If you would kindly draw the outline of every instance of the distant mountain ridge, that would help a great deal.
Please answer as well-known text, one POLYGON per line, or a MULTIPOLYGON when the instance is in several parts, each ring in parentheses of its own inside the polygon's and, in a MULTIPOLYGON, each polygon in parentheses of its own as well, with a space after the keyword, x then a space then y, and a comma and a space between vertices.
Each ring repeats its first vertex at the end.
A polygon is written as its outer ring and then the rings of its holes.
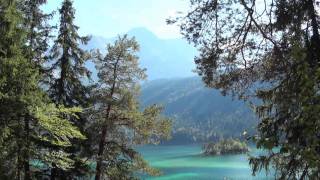
MULTIPOLYGON (((169 142, 175 143, 205 142, 205 141, 231 137, 241 137, 242 131, 248 131, 249 134, 254 132, 257 122, 254 114, 244 102, 227 97, 222 96, 217 90, 206 88, 199 77, 193 77, 196 75, 192 71, 195 67, 193 59, 196 54, 196 50, 185 41, 181 39, 160 39, 150 31, 144 28, 136 28, 129 31, 127 34, 132 37, 134 36, 140 45, 141 49, 139 54, 141 67, 147 68, 148 81, 144 82, 142 86, 142 91, 140 99, 140 103, 144 106, 155 104, 161 104, 165 106, 164 114, 174 119, 173 139, 169 142)), ((116 37, 112 38, 106 38, 93 36, 86 49, 99 49, 102 53, 106 53, 106 45, 116 40, 116 37)), ((87 67, 93 72, 93 76, 96 76, 96 71, 92 62, 88 62, 87 67)))
MULTIPOLYGON (((135 28, 127 32, 130 38, 134 36, 140 45, 140 52, 139 54, 141 67, 146 68, 147 70, 148 79, 151 80, 166 78, 191 77, 195 75, 192 71, 195 67, 193 59, 197 52, 195 48, 188 44, 185 40, 181 39, 160 39, 154 34, 150 31, 145 28, 135 28)), ((106 38, 97 36, 92 36, 91 40, 85 48, 88 49, 99 49, 102 53, 106 53, 106 47, 108 43, 112 43, 117 37, 110 38, 106 38)), ((94 71, 92 64, 89 64, 88 67, 94 71)))
POLYGON ((181 143, 186 142, 205 142, 209 140, 215 140, 232 137, 241 138, 243 132, 246 131, 250 134, 253 134, 258 121, 254 114, 246 103, 238 100, 234 100, 228 96, 222 96, 219 91, 212 89, 206 88, 200 78, 196 77, 190 78, 166 79, 150 81, 142 85, 142 91, 140 101, 143 106, 154 104, 161 104, 165 106, 164 115, 174 118, 173 142, 177 142, 181 143))

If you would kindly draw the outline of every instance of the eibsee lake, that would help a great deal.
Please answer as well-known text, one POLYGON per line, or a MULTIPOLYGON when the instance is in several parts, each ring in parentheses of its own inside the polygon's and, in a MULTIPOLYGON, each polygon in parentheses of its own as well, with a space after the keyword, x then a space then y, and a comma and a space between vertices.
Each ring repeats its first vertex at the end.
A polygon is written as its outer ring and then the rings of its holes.
MULTIPOLYGON (((209 157, 201 155, 201 145, 170 145, 166 146, 160 145, 162 146, 146 146, 138 148, 138 150, 150 164, 153 167, 158 168, 162 171, 163 175, 158 177, 144 177, 141 179, 152 180, 265 180, 274 179, 272 174, 267 175, 263 172, 253 177, 251 174, 251 170, 248 161, 248 156, 245 154, 232 155, 214 156, 209 157)), ((258 154, 262 152, 252 147, 251 148, 250 154, 258 154)))

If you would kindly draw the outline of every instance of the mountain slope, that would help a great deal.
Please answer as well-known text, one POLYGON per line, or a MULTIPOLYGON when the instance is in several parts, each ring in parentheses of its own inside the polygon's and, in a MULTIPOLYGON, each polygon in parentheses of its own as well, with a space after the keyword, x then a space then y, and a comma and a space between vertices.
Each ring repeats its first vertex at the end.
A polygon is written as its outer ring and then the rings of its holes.
MULTIPOLYGON (((181 39, 171 39, 165 40, 159 38, 145 28, 135 28, 126 33, 130 36, 135 36, 141 47, 141 50, 139 54, 141 66, 147 68, 148 82, 144 83, 142 87, 141 104, 145 106, 156 103, 165 105, 165 114, 174 119, 174 137, 172 142, 183 142, 204 141, 218 139, 225 137, 240 137, 242 132, 246 129, 249 133, 253 133, 257 121, 253 114, 246 104, 238 100, 233 101, 231 97, 224 97, 216 90, 206 88, 199 78, 186 78, 194 75, 191 71, 194 67, 193 57, 196 55, 196 50, 181 39)), ((105 54, 107 43, 111 43, 117 38, 111 38, 107 39, 102 37, 93 36, 90 42, 85 48, 90 49, 98 49, 105 54)), ((96 74, 94 64, 89 62, 87 65, 93 72, 94 77, 96 74)))
MULTIPOLYGON (((196 54, 196 49, 189 45, 185 40, 181 39, 160 39, 150 31, 144 28, 136 28, 131 30, 127 33, 130 37, 134 36, 140 45, 140 52, 139 54, 141 67, 147 68, 148 79, 151 80, 163 78, 189 77, 196 75, 191 71, 195 68, 194 64, 193 59, 196 54)), ((101 37, 93 36, 90 42, 85 48, 88 49, 99 49, 102 53, 106 53, 106 47, 107 43, 111 43, 117 38, 105 38, 101 37)))
POLYGON ((241 134, 245 131, 252 133, 254 132, 254 128, 257 124, 257 120, 248 106, 243 102, 238 100, 234 100, 230 97, 224 97, 216 90, 210 89, 205 87, 200 78, 180 78, 182 79, 162 80, 149 81, 142 86, 142 93, 140 99, 142 105, 145 106, 157 103, 165 106, 164 114, 174 119, 174 142, 184 142, 201 141, 214 140, 229 137, 241 137, 241 134))

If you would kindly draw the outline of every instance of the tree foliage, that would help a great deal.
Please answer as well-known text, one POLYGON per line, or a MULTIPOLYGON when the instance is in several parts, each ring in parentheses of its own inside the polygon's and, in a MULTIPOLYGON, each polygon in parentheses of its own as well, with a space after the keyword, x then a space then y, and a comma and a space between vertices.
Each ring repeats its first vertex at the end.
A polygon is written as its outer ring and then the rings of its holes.
POLYGON ((75 10, 72 5, 72 0, 64 0, 60 9, 59 8, 60 17, 59 30, 58 35, 51 50, 50 64, 51 76, 49 80, 50 85, 49 92, 51 98, 58 104, 62 104, 69 107, 76 106, 83 106, 87 104, 88 94, 88 88, 84 85, 83 81, 90 78, 90 72, 85 66, 85 62, 90 58, 90 54, 86 51, 81 48, 80 44, 86 45, 90 38, 86 36, 82 38, 78 33, 79 27, 74 24, 75 10))
POLYGON ((44 92, 39 85, 41 77, 39 71, 41 70, 33 62, 32 57, 24 53, 27 46, 29 45, 27 36, 28 32, 24 27, 24 17, 19 5, 20 1, 14 0, 5 0, 0 2, 0 21, 1 25, 0 32, 1 36, 0 43, 0 129, 0 179, 29 179, 34 178, 34 173, 30 167, 32 160, 38 160, 49 166, 48 161, 52 161, 56 157, 58 165, 62 167, 72 166, 72 162, 68 163, 69 158, 59 161, 59 156, 55 156, 54 154, 64 155, 60 152, 52 151, 43 144, 48 144, 56 146, 70 146, 69 140, 75 138, 83 139, 84 137, 73 124, 65 120, 64 116, 73 116, 74 113, 80 111, 80 109, 67 109, 62 106, 58 108, 51 103, 44 92), (61 131, 56 131, 58 127, 61 131))
POLYGON ((0 0, 0 165, 0 179, 75 179, 89 176, 90 167, 95 160, 103 170, 104 176, 113 179, 127 179, 134 178, 137 172, 157 174, 158 171, 148 166, 139 153, 134 149, 134 145, 149 143, 157 143, 160 138, 168 138, 170 130, 170 121, 160 115, 162 108, 156 105, 141 110, 137 101, 139 82, 145 77, 144 70, 139 68, 137 55, 138 45, 134 39, 129 39, 125 36, 121 38, 113 45, 108 45, 108 55, 104 58, 98 58, 97 64, 100 80, 96 89, 91 88, 90 73, 85 66, 86 61, 92 57, 90 53, 82 49, 80 45, 86 45, 90 38, 80 36, 77 32, 79 28, 74 24, 75 12, 71 0, 64 0, 59 10, 60 20, 58 33, 56 40, 51 34, 54 29, 48 22, 53 15, 44 13, 41 9, 42 5, 46 4, 46 0, 0 0), (50 50, 49 46, 50 41, 54 42, 50 50))
POLYGON ((95 136, 98 141, 96 144, 98 145, 97 154, 96 179, 100 179, 101 177, 127 179, 133 176, 134 169, 144 171, 153 172, 141 158, 138 152, 133 149, 133 145, 137 145, 147 143, 156 143, 161 138, 168 138, 170 130, 170 121, 160 115, 162 108, 156 105, 148 107, 141 111, 137 101, 139 89, 138 84, 145 76, 144 69, 139 68, 137 53, 139 49, 139 45, 134 38, 131 39, 126 36, 119 37, 113 45, 109 44, 107 48, 107 55, 103 58, 97 58, 97 65, 99 81, 96 91, 96 102, 92 117, 94 123, 91 128, 95 128, 90 132, 98 132, 95 136))
POLYGON ((200 55, 196 57, 197 71, 207 85, 219 89, 224 93, 231 93, 247 100, 260 99, 261 104, 254 100, 257 114, 261 119, 255 139, 258 147, 269 149, 269 154, 259 157, 252 157, 250 161, 254 173, 263 168, 268 168, 271 164, 275 165, 279 179, 316 179, 320 177, 320 165, 319 126, 320 122, 318 117, 319 109, 319 63, 320 57, 319 18, 318 12, 319 4, 316 0, 267 0, 263 1, 255 0, 191 0, 191 10, 185 15, 167 22, 180 24, 182 34, 191 42, 199 47, 200 55), (281 151, 273 151, 277 147, 281 151))
POLYGON ((42 66, 48 59, 47 53, 49 45, 49 41, 52 37, 51 32, 54 28, 54 26, 49 25, 48 21, 53 17, 53 13, 49 14, 44 13, 41 9, 42 5, 46 4, 47 0, 24 0, 20 2, 19 9, 21 9, 22 13, 24 29, 26 32, 26 42, 25 53, 31 61, 37 65, 41 73, 45 73, 42 66))
MULTIPOLYGON (((86 62, 91 56, 89 52, 81 48, 81 45, 86 45, 91 38, 87 36, 80 36, 78 33, 79 27, 75 25, 74 21, 75 17, 75 10, 73 6, 73 1, 69 0, 64 0, 59 10, 60 21, 58 27, 58 34, 50 51, 49 61, 45 67, 49 74, 46 79, 48 89, 48 93, 53 102, 57 105, 62 105, 66 107, 75 107, 88 108, 90 104, 90 72, 85 65, 86 62)), ((52 179, 55 175, 58 178, 64 178, 68 177, 71 178, 75 176, 83 176, 88 172, 90 167, 84 162, 91 157, 84 155, 86 147, 89 142, 74 140, 72 143, 72 147, 60 149, 70 154, 69 155, 75 162, 75 167, 69 171, 65 171, 61 169, 56 168, 52 170, 51 174, 53 174, 52 179)), ((77 119, 68 116, 69 121, 74 123, 79 128, 81 132, 87 136, 87 134, 84 130, 87 122, 84 113, 76 113, 80 117, 77 119)))

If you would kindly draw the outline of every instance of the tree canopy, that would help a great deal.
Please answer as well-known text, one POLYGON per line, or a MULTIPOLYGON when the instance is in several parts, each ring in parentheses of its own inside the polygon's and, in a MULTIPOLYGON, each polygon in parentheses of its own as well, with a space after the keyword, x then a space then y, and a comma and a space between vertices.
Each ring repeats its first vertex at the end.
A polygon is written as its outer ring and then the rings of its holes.
POLYGON ((250 161, 254 173, 263 168, 267 168, 273 164, 276 168, 279 179, 302 179, 309 178, 314 179, 320 177, 320 142, 319 129, 320 121, 318 116, 319 112, 319 63, 320 57, 319 18, 318 12, 319 4, 316 0, 241 0, 237 1, 229 0, 191 0, 191 7, 188 13, 177 18, 168 20, 168 23, 179 23, 183 36, 200 49, 200 55, 195 58, 198 73, 209 87, 220 89, 224 94, 229 93, 254 103, 257 114, 260 118, 261 122, 258 127, 258 135, 252 138, 256 141, 258 147, 268 149, 269 153, 264 156, 252 157, 250 161), (281 151, 272 151, 278 147, 281 151))
MULTIPOLYGON (((30 49, 30 53, 25 53, 30 43, 28 36, 29 31, 25 29, 25 17, 20 8, 20 1, 14 0, 4 1, 0 1, 0 18, 1 28, 0 32, 1 36, 0 43, 0 124, 0 179, 34 179, 37 174, 32 172, 31 167, 32 161, 40 161, 49 168, 50 162, 54 161, 60 167, 64 169, 72 166, 72 163, 65 153, 48 149, 49 146, 63 147, 70 146, 70 139, 83 139, 85 138, 75 126, 64 118, 67 116, 74 116, 74 113, 82 111, 78 108, 65 108, 62 106, 56 107, 49 99, 43 89, 39 86, 41 78, 40 68, 36 64, 34 60, 36 52, 36 49, 30 49)), ((39 168, 33 167, 39 170, 39 168)))
POLYGON ((145 77, 144 70, 139 68, 136 53, 138 49, 138 44, 135 40, 124 37, 119 39, 114 46, 109 45, 107 56, 96 61, 99 72, 99 83, 94 86, 90 78, 90 73, 85 64, 87 60, 92 59, 92 54, 82 48, 81 45, 86 45, 90 38, 78 34, 79 27, 74 24, 75 12, 72 0, 64 0, 59 11, 60 19, 56 37, 52 35, 56 27, 49 24, 52 14, 43 13, 41 6, 46 4, 46 0, 0 0, 0 166, 0 179, 26 179, 68 179, 87 178, 94 173, 92 166, 103 167, 103 176, 111 178, 136 178, 136 172, 148 172, 156 175, 158 171, 150 167, 133 146, 139 144, 156 142, 161 138, 168 138, 170 130, 170 121, 160 115, 162 108, 156 105, 141 110, 137 101, 138 85, 145 77), (98 140, 103 143, 99 146, 98 140), (107 134, 102 133, 107 130, 107 134))

